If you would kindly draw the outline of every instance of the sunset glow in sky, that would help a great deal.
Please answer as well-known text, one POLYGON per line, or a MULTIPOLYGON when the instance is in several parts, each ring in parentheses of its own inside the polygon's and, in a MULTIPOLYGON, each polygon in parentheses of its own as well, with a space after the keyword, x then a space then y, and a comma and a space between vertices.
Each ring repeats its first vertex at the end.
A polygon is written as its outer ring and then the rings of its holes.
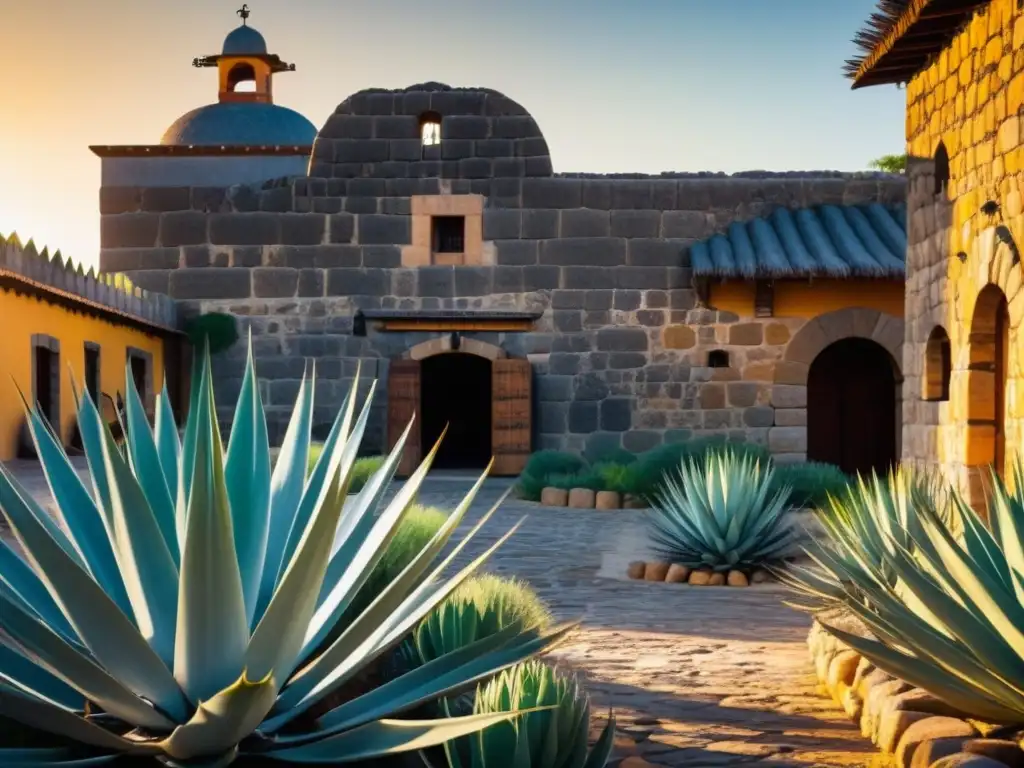
MULTIPOLYGON (((549 143, 556 171, 619 172, 866 169, 871 158, 904 151, 904 93, 891 85, 852 92, 840 66, 855 51, 849 41, 876 4, 868 0, 442 0, 252 0, 250 24, 266 37, 270 51, 297 65, 297 71, 274 77, 275 102, 303 113, 318 127, 349 94, 366 87, 398 88, 425 81, 494 88, 518 101, 535 116, 549 143)), ((0 234, 15 231, 88 266, 98 264, 100 162, 88 145, 153 144, 178 116, 217 97, 216 70, 192 68, 193 57, 218 53, 224 36, 237 25, 240 0, 33 0, 0 0, 5 55, 0 79, 0 234)))

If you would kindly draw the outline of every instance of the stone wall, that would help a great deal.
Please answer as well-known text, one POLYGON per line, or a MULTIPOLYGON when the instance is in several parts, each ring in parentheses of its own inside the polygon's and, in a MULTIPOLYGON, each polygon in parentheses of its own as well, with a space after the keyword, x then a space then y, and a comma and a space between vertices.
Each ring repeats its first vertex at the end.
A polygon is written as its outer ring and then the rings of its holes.
POLYGON ((994 0, 965 27, 930 67, 919 74, 907 87, 907 149, 913 159, 909 167, 907 317, 905 353, 904 460, 924 466, 939 464, 980 502, 983 468, 993 460, 995 394, 991 330, 994 302, 1006 301, 1009 328, 1005 388, 1005 440, 1007 457, 1024 448, 1024 363, 1020 330, 1024 307, 1019 249, 1024 248, 1024 9, 1014 0, 994 0), (948 400, 925 401, 929 336, 940 326, 949 336, 951 368, 948 400), (999 206, 991 216, 982 208, 990 201, 999 206))
MULTIPOLYGON (((352 336, 352 317, 357 309, 529 309, 542 314, 533 333, 474 334, 535 363, 536 445, 591 450, 614 443, 636 451, 695 433, 713 433, 771 443, 769 430, 776 426, 768 374, 758 383, 740 381, 742 368, 784 355, 785 342, 805 321, 786 319, 755 323, 700 307, 690 277, 688 250, 690 243, 781 206, 901 201, 905 190, 904 179, 878 174, 769 174, 555 175, 529 159, 541 157, 539 128, 519 106, 495 92, 427 91, 421 86, 407 91, 358 93, 343 103, 316 140, 311 171, 332 176, 269 181, 260 188, 104 188, 101 192, 103 270, 128 272, 138 284, 181 300, 190 311, 228 310, 242 316, 253 333, 274 436, 281 435, 305 357, 318 358, 324 384, 318 399, 320 421, 338 404, 358 358, 386 385, 387 363, 430 334, 379 332, 372 324, 366 337, 352 336), (479 265, 402 267, 402 251, 412 243, 411 197, 421 195, 482 195, 482 254, 479 265), (442 96, 452 101, 443 117, 441 159, 399 160, 392 152, 411 152, 416 110, 442 96), (706 357, 711 347, 730 349, 730 367, 711 370, 706 357), (488 178, 466 171, 482 152, 488 155, 488 178), (345 142, 384 142, 362 156, 345 142), (520 126, 518 138, 495 136, 514 123, 520 126)), ((225 355, 218 379, 223 399, 240 383, 242 348, 225 355)), ((801 442, 780 432, 779 452, 801 455, 801 442)), ((384 396, 370 438, 382 441, 384 396)))

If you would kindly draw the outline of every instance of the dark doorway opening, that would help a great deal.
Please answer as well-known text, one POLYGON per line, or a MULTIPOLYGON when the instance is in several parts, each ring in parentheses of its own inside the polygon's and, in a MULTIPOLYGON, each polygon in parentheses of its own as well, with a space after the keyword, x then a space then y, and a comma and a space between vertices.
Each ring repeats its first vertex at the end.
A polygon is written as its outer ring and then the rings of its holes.
POLYGON ((893 361, 887 351, 873 340, 850 338, 833 343, 820 353, 811 365, 808 377, 808 460, 834 464, 847 473, 884 473, 895 467, 898 458, 896 434, 897 416, 896 375, 893 361))
POLYGON ((60 423, 59 418, 59 353, 44 345, 35 345, 34 350, 34 368, 33 375, 34 389, 33 393, 34 403, 38 407, 40 414, 46 418, 54 429, 55 433, 59 434, 60 423))
POLYGON ((492 378, 491 363, 488 359, 465 353, 446 353, 427 358, 421 361, 421 392, 422 444, 424 455, 431 449, 447 424, 448 430, 433 465, 437 469, 478 469, 486 467, 491 457, 491 423, 492 419, 491 390, 492 378))
POLYGON ((101 389, 100 386, 100 349, 98 345, 90 343, 86 343, 84 350, 85 374, 85 382, 87 393, 95 405, 99 406, 101 389))
POLYGON ((143 404, 147 403, 148 391, 148 370, 147 360, 141 356, 133 354, 129 356, 131 373, 134 385, 143 404))

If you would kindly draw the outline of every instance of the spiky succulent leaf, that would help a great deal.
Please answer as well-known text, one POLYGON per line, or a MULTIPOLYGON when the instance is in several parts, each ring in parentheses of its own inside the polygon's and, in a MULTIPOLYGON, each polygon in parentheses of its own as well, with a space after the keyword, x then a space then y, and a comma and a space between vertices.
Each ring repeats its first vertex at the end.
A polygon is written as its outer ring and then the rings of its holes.
POLYGON ((755 457, 728 452, 710 454, 699 462, 691 461, 683 463, 676 476, 667 477, 657 502, 648 514, 650 538, 658 552, 670 561, 693 567, 710 567, 715 570, 761 566, 780 560, 792 541, 792 535, 785 525, 784 513, 788 510, 789 490, 785 488, 771 494, 773 469, 763 469, 755 457))
POLYGON ((558 643, 568 627, 537 633, 517 625, 468 649, 458 649, 322 715, 314 729, 298 718, 395 646, 509 537, 515 528, 452 576, 441 576, 494 513, 492 508, 442 559, 440 555, 467 512, 484 477, 364 610, 353 616, 347 611, 395 536, 425 478, 437 446, 388 503, 387 488, 404 449, 404 437, 359 495, 346 504, 345 495, 370 411, 373 389, 358 409, 355 383, 312 473, 306 473, 313 394, 312 375, 305 377, 281 456, 271 475, 265 423, 250 353, 226 461, 217 422, 209 355, 196 356, 188 418, 180 445, 165 387, 156 400, 157 426, 151 431, 140 401, 128 390, 126 448, 122 453, 89 397, 79 400, 78 416, 94 492, 87 492, 42 417, 32 410, 41 444, 53 449, 40 451, 62 518, 82 523, 66 533, 5 469, 0 466, 0 506, 25 555, 0 540, 0 714, 82 744, 82 751, 0 750, 9 765, 92 765, 122 754, 151 755, 171 767, 226 766, 242 754, 265 754, 293 762, 336 763, 427 747, 518 715, 509 712, 436 721, 399 721, 393 717, 434 698, 459 692, 558 643), (112 566, 101 579, 98 559, 105 543, 112 566), (266 737, 288 723, 287 736, 266 737), (173 527, 170 518, 165 493, 173 498, 173 527))

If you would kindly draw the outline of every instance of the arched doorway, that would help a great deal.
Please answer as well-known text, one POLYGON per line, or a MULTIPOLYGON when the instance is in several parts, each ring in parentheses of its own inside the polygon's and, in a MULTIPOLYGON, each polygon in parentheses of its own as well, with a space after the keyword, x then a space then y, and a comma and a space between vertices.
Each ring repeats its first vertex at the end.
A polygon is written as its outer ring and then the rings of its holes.
POLYGON ((884 347, 874 341, 864 338, 846 338, 831 344, 815 357, 808 372, 807 386, 808 460, 834 464, 847 473, 886 472, 897 463, 897 382, 894 362, 884 347))
POLYGON ((480 469, 486 467, 491 457, 491 420, 492 364, 490 360, 471 354, 451 352, 432 356, 421 361, 421 400, 423 449, 430 450, 447 426, 447 433, 440 447, 433 466, 439 469, 480 469))
POLYGON ((972 502, 984 502, 983 489, 990 465, 1002 476, 1005 470, 1006 385, 1009 348, 1009 314, 1006 296, 998 286, 989 283, 979 294, 972 319, 969 340, 967 464, 974 476, 971 483, 972 502))

